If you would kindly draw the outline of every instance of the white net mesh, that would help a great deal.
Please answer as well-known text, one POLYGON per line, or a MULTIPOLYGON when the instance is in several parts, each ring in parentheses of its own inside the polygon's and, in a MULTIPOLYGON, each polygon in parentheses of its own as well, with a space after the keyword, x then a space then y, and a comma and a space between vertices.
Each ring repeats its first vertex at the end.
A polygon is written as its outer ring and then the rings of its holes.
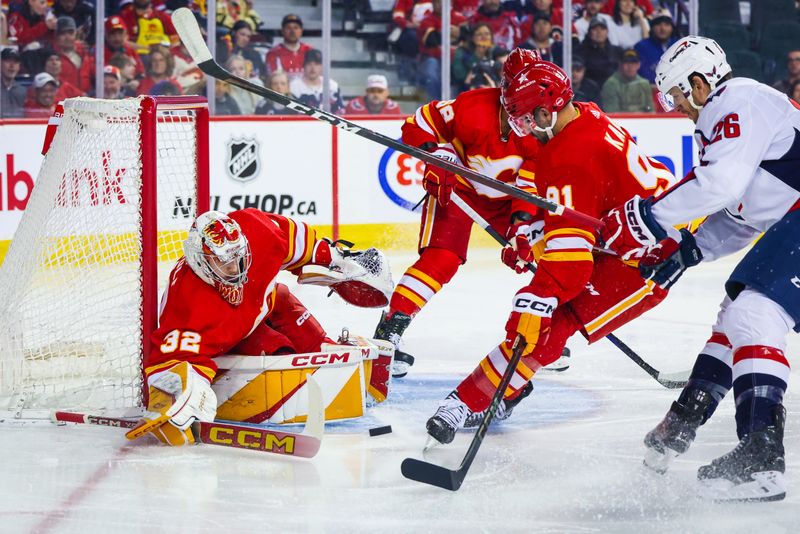
MULTIPOLYGON (((142 229, 141 198, 143 171, 140 126, 141 99, 106 101, 80 98, 66 101, 64 117, 44 162, 27 207, 0 272, 0 410, 67 408, 110 410, 136 407, 141 404, 142 304, 142 229)), ((157 115, 157 186, 159 294, 176 259, 182 254, 182 242, 196 212, 196 109, 159 109, 157 115)))

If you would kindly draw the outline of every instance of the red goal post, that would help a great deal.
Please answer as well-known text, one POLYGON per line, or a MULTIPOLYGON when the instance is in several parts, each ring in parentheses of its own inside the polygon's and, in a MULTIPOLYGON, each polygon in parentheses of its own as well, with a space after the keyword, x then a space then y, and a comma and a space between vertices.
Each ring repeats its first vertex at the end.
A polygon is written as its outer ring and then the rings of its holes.
POLYGON ((51 409, 82 409, 121 414, 142 409, 142 360, 150 350, 150 335, 157 326, 159 291, 165 287, 170 269, 182 254, 182 243, 195 216, 209 208, 208 107, 203 97, 145 97, 124 100, 70 99, 65 102, 64 116, 42 165, 36 184, 0 271, 0 417, 23 418, 47 415, 51 409))

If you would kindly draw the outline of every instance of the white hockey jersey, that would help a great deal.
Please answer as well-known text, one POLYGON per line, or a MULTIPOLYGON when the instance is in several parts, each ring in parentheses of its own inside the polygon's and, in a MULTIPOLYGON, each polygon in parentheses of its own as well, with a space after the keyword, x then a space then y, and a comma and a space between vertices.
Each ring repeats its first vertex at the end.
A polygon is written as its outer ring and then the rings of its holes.
POLYGON ((696 238, 707 262, 734 252, 748 245, 757 234, 766 230, 785 215, 800 199, 800 107, 784 94, 768 86, 747 78, 734 78, 717 87, 709 96, 700 114, 694 136, 700 149, 700 163, 680 182, 654 200, 652 214, 664 228, 710 215, 697 232, 696 238))

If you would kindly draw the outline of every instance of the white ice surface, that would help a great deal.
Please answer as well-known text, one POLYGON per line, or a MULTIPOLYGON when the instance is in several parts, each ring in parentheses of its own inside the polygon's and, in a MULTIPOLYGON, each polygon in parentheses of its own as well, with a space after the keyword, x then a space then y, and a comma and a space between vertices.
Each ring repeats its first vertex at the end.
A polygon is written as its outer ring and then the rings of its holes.
MULTIPOLYGON (((701 428, 696 443, 663 477, 642 468, 643 435, 661 419, 678 392, 664 389, 605 340, 589 347, 581 340, 572 340, 573 366, 565 373, 536 376, 536 389, 508 421, 490 430, 462 488, 454 493, 403 479, 399 465, 406 456, 420 457, 425 438, 424 422, 441 399, 501 337, 511 295, 525 281, 498 264, 495 251, 476 251, 451 285, 433 300, 407 332, 405 349, 418 359, 406 380, 396 382, 393 397, 360 422, 329 425, 320 453, 311 461, 209 446, 176 449, 126 441, 120 430, 96 427, 0 427, 0 532, 374 532, 704 532, 800 533, 800 399, 796 369, 784 402, 789 412, 786 434, 788 496, 782 503, 717 505, 695 497, 696 467, 730 450, 736 443, 732 401, 727 397, 713 419, 701 428), (391 423, 393 434, 369 438, 366 428, 391 423)), ((691 270, 664 303, 616 334, 664 373, 689 369, 706 339, 723 291, 721 286, 735 261, 727 260, 691 270)), ((332 334, 345 324, 355 333, 371 335, 380 312, 349 307, 319 288, 303 287, 295 291, 332 334)), ((465 432, 450 446, 429 452, 428 460, 454 467, 459 463, 472 436, 465 432)), ((797 369, 800 338, 790 337, 788 356, 797 369)), ((395 279, 414 258, 393 257, 395 279)))

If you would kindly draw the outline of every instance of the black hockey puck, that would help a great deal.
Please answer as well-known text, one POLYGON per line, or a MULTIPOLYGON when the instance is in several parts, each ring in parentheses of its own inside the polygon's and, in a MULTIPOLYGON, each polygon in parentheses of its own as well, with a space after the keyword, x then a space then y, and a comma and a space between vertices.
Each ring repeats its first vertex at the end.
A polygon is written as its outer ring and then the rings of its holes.
POLYGON ((369 434, 373 437, 385 434, 391 433, 392 429, 390 425, 379 427, 369 429, 369 434))

